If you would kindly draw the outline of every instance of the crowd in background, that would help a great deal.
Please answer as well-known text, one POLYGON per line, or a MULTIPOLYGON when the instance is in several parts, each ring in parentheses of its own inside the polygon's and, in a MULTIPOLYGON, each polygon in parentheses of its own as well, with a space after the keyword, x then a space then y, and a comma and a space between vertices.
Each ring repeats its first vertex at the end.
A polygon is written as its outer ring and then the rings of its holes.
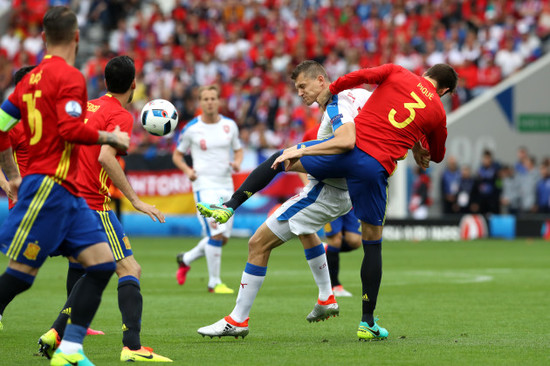
MULTIPOLYGON (((480 166, 475 173, 468 165, 459 166, 456 158, 452 156, 446 157, 446 166, 440 177, 439 184, 443 214, 462 214, 466 213, 495 214, 513 214, 511 215, 538 213, 546 214, 550 213, 550 156, 539 162, 531 155, 526 147, 519 147, 517 154, 517 162, 512 165, 501 164, 493 157, 493 153, 489 150, 484 150, 480 166)), ((423 219, 427 217, 427 210, 432 202, 433 189, 430 177, 426 172, 417 170, 413 185, 409 208, 411 215, 416 218, 423 219)))
MULTIPOLYGON (((0 38, 0 90, 6 98, 15 71, 22 66, 36 64, 44 55, 40 24, 47 6, 64 4, 73 7, 78 15, 82 41, 78 65, 87 79, 89 99, 95 98, 104 93, 103 70, 108 60, 115 55, 126 54, 135 58, 138 84, 130 110, 135 116, 135 125, 130 153, 152 156, 172 153, 174 137, 160 138, 148 135, 140 125, 139 111, 148 100, 162 98, 170 100, 179 111, 180 129, 199 112, 197 105, 197 87, 217 83, 221 88, 222 114, 234 119, 239 126, 244 147, 257 150, 283 148, 301 141, 303 132, 318 122, 320 115, 318 108, 304 106, 288 76, 295 66, 305 59, 315 59, 324 65, 331 79, 357 69, 392 62, 420 74, 433 64, 445 62, 455 67, 460 77, 458 91, 448 103, 449 109, 454 109, 474 98, 542 55, 550 46, 550 0, 263 0, 176 0, 174 8, 168 9, 153 1, 127 0, 15 0, 11 2, 0 0, 0 9, 11 6, 6 32, 0 38)), ((441 184, 444 212, 548 212, 549 198, 548 159, 538 165, 526 154, 515 167, 499 166, 488 151, 478 172, 471 172, 467 166, 460 167, 451 156, 441 184)), ((430 176, 420 171, 413 185, 411 212, 430 205, 430 176)))
POLYGON ((299 141, 304 131, 318 120, 319 110, 303 106, 287 76, 293 67, 303 59, 313 59, 323 63, 332 79, 355 69, 394 62, 419 74, 435 63, 446 62, 455 67, 460 76, 460 85, 452 100, 452 108, 456 108, 537 58, 548 48, 550 35, 550 5, 548 0, 408 0, 266 0, 262 1, 212 0, 178 0, 172 9, 164 9, 156 2, 133 0, 49 0, 15 0, 6 33, 0 39, 0 90, 8 89, 14 71, 24 65, 37 63, 43 55, 40 22, 46 6, 64 4, 73 6, 78 14, 83 40, 94 39, 93 54, 81 61, 81 68, 88 82, 89 98, 95 98, 104 92, 102 69, 110 57, 126 53, 135 59, 138 73, 138 87, 132 109, 136 119, 133 153, 156 154, 171 153, 172 141, 149 136, 139 126, 139 110, 146 101, 157 98, 170 99, 180 112, 180 128, 197 113, 196 90, 199 85, 217 83, 221 86, 223 103, 221 113, 236 120, 241 130, 243 143, 255 148, 281 148, 299 141))

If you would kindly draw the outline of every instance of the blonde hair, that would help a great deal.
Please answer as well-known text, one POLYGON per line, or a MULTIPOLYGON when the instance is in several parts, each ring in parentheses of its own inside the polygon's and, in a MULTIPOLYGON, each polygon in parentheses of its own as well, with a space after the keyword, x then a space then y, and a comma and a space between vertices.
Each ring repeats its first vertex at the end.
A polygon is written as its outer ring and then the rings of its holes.
POLYGON ((212 90, 216 91, 217 96, 219 99, 220 95, 220 90, 218 86, 216 85, 208 85, 206 86, 201 86, 198 91, 199 100, 202 99, 202 93, 205 91, 212 90))

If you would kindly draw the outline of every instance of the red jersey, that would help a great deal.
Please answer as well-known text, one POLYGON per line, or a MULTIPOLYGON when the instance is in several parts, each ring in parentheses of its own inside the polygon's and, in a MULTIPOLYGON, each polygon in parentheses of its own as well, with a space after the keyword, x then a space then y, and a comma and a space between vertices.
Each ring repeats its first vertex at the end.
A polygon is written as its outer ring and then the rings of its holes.
MULTIPOLYGON (((9 132, 9 138, 13 152, 14 160, 17 164, 21 177, 25 176, 27 169, 29 157, 29 150, 28 145, 25 134, 24 127, 22 123, 17 123, 9 132)), ((13 208, 14 204, 10 198, 9 201, 9 209, 13 208)))
POLYGON ((394 64, 386 64, 381 66, 352 72, 339 78, 330 85, 330 92, 334 95, 344 90, 353 88, 366 83, 379 85, 373 93, 355 119, 356 131, 356 146, 376 159, 391 175, 395 169, 397 160, 403 159, 416 142, 420 140, 425 148, 429 149, 433 162, 441 162, 445 153, 445 143, 447 135, 445 111, 435 88, 430 81, 394 64))
POLYGON ((9 96, 9 100, 21 113, 21 120, 28 145, 28 163, 27 170, 24 175, 39 174, 50 176, 53 180, 64 187, 73 194, 78 194, 76 186, 78 148, 74 143, 92 144, 97 143, 99 136, 98 131, 85 126, 83 112, 87 98, 86 84, 83 76, 79 70, 67 64, 63 58, 55 56, 47 55, 39 65, 26 75, 17 85, 13 93, 9 96))
MULTIPOLYGON (((110 210, 109 202, 111 201, 109 190, 111 184, 111 180, 98 161, 101 149, 100 145, 82 146, 79 158, 79 171, 77 183, 80 194, 86 201, 89 207, 94 210, 105 211, 110 210)), ((109 93, 97 99, 87 102, 86 121, 87 125, 95 129, 102 130, 110 132, 114 130, 116 126, 120 126, 120 131, 127 132, 130 137, 133 125, 133 117, 130 112, 123 108, 120 102, 109 93)))
POLYGON ((302 142, 314 140, 317 140, 318 132, 320 127, 320 123, 317 124, 306 131, 303 136, 302 141, 302 142))

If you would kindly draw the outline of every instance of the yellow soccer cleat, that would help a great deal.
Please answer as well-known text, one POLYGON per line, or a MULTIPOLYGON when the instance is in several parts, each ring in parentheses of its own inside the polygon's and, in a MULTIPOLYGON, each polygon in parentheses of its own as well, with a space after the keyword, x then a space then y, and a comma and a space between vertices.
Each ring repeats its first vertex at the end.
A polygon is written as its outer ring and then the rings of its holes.
POLYGON ((38 342, 39 346, 38 354, 39 354, 51 360, 54 353, 58 347, 61 341, 57 331, 53 327, 39 338, 38 342))
POLYGON ((53 355, 50 365, 53 366, 95 366, 84 354, 82 350, 80 350, 76 353, 70 354, 66 354, 62 352, 58 349, 53 355))
POLYGON ((233 294, 234 292, 234 290, 229 288, 225 284, 221 283, 219 284, 217 284, 214 288, 210 288, 209 286, 208 290, 210 293, 221 294, 233 294))
POLYGON ((148 347, 142 347, 138 350, 130 350, 127 346, 122 349, 120 360, 124 362, 173 362, 172 360, 166 357, 154 353, 152 348, 148 347))

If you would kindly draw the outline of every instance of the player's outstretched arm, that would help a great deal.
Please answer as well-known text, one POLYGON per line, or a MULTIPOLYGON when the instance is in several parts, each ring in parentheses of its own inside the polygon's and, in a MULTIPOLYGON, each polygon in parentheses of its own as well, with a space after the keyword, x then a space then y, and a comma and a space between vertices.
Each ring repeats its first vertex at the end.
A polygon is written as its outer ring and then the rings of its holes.
POLYGON ((318 144, 312 145, 305 147, 301 147, 302 143, 287 149, 275 160, 272 166, 273 169, 281 163, 288 161, 291 163, 287 165, 287 170, 303 172, 302 164, 292 164, 293 161, 307 155, 331 155, 344 153, 354 148, 356 136, 355 125, 352 123, 345 123, 334 132, 334 137, 318 144))
POLYGON ((154 206, 141 201, 131 186, 122 168, 116 158, 117 150, 109 145, 102 145, 98 161, 102 166, 115 186, 120 189, 120 190, 131 203, 135 209, 148 215, 154 221, 159 220, 159 222, 164 223, 165 219, 163 213, 154 206))

